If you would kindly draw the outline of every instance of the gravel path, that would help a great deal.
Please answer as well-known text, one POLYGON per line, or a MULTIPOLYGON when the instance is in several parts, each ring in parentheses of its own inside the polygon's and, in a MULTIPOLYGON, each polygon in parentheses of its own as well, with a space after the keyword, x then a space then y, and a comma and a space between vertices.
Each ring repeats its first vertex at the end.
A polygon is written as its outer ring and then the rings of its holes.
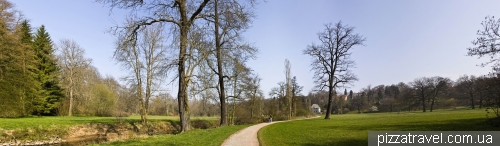
POLYGON ((257 136, 257 132, 263 127, 272 124, 280 122, 285 122, 283 121, 276 121, 278 122, 264 123, 263 123, 251 126, 237 132, 233 134, 227 139, 223 142, 222 146, 259 146, 259 142, 257 136))
MULTIPOLYGON (((278 122, 267 123, 263 123, 251 126, 237 132, 233 134, 227 139, 223 142, 222 146, 259 146, 259 142, 257 137, 257 133, 261 128, 266 126, 272 124, 280 122, 288 122, 286 121, 276 121, 278 122)), ((317 117, 312 117, 315 118, 317 117)))

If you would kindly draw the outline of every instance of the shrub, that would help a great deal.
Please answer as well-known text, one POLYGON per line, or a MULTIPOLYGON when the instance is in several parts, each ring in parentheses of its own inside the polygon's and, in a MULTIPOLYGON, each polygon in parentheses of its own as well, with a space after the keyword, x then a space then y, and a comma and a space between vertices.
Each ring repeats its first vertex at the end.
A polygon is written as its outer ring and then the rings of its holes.
POLYGON ((96 116, 113 116, 115 105, 117 98, 117 97, 116 93, 112 92, 106 85, 102 84, 94 84, 92 88, 92 96, 93 100, 91 102, 91 106, 92 114, 96 116))
POLYGON ((132 114, 131 113, 119 111, 115 111, 114 113, 113 111, 113 116, 116 117, 128 117, 132 114))
POLYGON ((369 109, 370 112, 377 112, 378 110, 377 106, 371 106, 369 109))
POLYGON ((344 114, 346 114, 350 111, 349 108, 344 108, 342 112, 344 114))
POLYGON ((451 99, 446 100, 444 104, 446 104, 444 105, 450 108, 456 108, 457 102, 454 98, 449 98, 451 99))
POLYGON ((208 129, 216 127, 217 125, 214 121, 204 120, 191 120, 191 125, 193 128, 200 129, 208 129))
POLYGON ((296 114, 296 116, 309 116, 310 114, 308 110, 304 109, 299 109, 296 114))
MULTIPOLYGON (((249 110, 239 107, 241 108, 237 108, 235 112, 234 123, 236 125, 250 124, 254 122, 252 121, 251 117, 251 114, 249 110)), ((259 116, 255 114, 254 113, 254 118, 256 118, 259 116)), ((231 124, 230 122, 229 124, 231 124)))

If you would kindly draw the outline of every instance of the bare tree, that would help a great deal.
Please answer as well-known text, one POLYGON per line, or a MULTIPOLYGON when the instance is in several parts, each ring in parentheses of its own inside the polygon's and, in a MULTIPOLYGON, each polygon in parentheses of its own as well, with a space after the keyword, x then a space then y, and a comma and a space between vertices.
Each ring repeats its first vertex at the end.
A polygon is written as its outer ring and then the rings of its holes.
MULTIPOLYGON (((179 34, 178 40, 179 46, 179 51, 177 63, 178 71, 178 88, 179 88, 177 97, 178 99, 179 113, 181 125, 181 132, 189 130, 190 117, 188 108, 184 108, 187 106, 188 94, 187 95, 188 83, 190 77, 186 76, 185 68, 186 58, 189 55, 186 53, 188 46, 188 36, 192 26, 196 19, 202 18, 206 16, 206 14, 202 13, 207 4, 211 0, 196 0, 192 1, 186 0, 151 1, 135 0, 97 0, 107 4, 108 4, 112 7, 128 9, 132 9, 131 14, 135 14, 139 12, 144 12, 145 14, 136 17, 130 21, 131 23, 122 29, 132 32, 136 32, 141 28, 150 26, 150 25, 158 23, 163 24, 172 24, 176 29, 179 34)), ((132 34, 132 37, 125 37, 129 40, 134 38, 132 34)))
MULTIPOLYGON (((273 98, 275 98, 277 102, 277 111, 273 111, 273 113, 280 114, 283 110, 283 101, 281 101, 285 98, 286 88, 286 84, 283 82, 279 82, 278 85, 278 87, 273 87, 270 92, 269 95, 270 96, 273 98)), ((277 115, 276 115, 274 116, 279 116, 277 115)))
POLYGON ((167 51, 167 47, 163 45, 163 29, 161 25, 153 25, 157 27, 152 27, 141 29, 139 34, 134 34, 135 38, 131 41, 127 38, 122 38, 118 39, 117 49, 115 51, 114 58, 123 65, 126 69, 130 69, 133 75, 128 77, 129 84, 133 85, 136 89, 137 98, 139 102, 141 119, 143 123, 147 123, 147 118, 150 99, 159 86, 158 81, 162 79, 166 73, 169 61, 166 55, 167 51))
POLYGON ((247 75, 243 80, 244 87, 245 88, 246 95, 249 99, 250 105, 250 118, 253 120, 256 114, 257 115, 262 115, 260 107, 259 109, 260 101, 261 101, 259 97, 263 96, 261 95, 263 94, 261 89, 260 88, 260 83, 261 79, 257 74, 253 74, 251 75, 247 75))
POLYGON ((364 104, 363 98, 365 97, 365 92, 363 92, 364 90, 363 91, 362 89, 361 94, 362 95, 354 96, 352 100, 352 105, 356 107, 355 108, 358 110, 358 114, 362 113, 361 112, 361 108, 365 105, 364 104))
POLYGON ((451 81, 449 78, 445 78, 437 76, 431 78, 431 88, 433 89, 431 97, 430 112, 432 112, 434 107, 435 101, 438 96, 444 92, 451 83, 451 81))
POLYGON ((354 67, 354 61, 350 60, 351 50, 354 46, 362 45, 365 40, 363 36, 354 33, 354 28, 347 25, 343 25, 340 20, 337 24, 326 24, 323 32, 318 33, 318 39, 322 42, 319 45, 313 44, 307 47, 302 53, 312 56, 312 60, 311 67, 315 72, 314 78, 318 88, 322 89, 326 87, 329 93, 328 98, 329 96, 327 112, 325 119, 330 119, 333 98, 333 94, 339 83, 343 84, 347 84, 358 79, 349 69, 354 67))
POLYGON ((84 70, 88 68, 91 62, 91 60, 82 56, 85 54, 85 50, 81 48, 78 44, 72 40, 66 39, 62 39, 59 44, 60 54, 57 56, 60 62, 61 70, 62 70, 61 74, 63 81, 62 81, 66 87, 69 93, 69 105, 68 116, 72 116, 73 112, 73 108, 74 102, 73 103, 75 88, 76 84, 78 84, 76 80, 81 80, 82 75, 83 77, 84 70))
POLYGON ((235 124, 235 116, 236 108, 241 105, 240 104, 238 104, 247 99, 244 98, 245 87, 244 83, 244 79, 250 75, 251 71, 245 64, 245 60, 239 60, 242 58, 236 57, 229 63, 232 65, 230 65, 225 68, 226 72, 225 74, 229 75, 229 81, 228 79, 225 86, 228 87, 228 95, 226 100, 228 100, 232 99, 232 109, 230 109, 230 113, 228 113, 229 120, 229 124, 235 124))
POLYGON ((416 79, 412 82, 410 84, 416 91, 416 95, 421 99, 418 101, 422 103, 423 112, 426 112, 426 100, 430 98, 433 93, 432 85, 432 80, 431 78, 421 77, 423 78, 418 78, 416 79))
MULTIPOLYGON (((245 1, 223 0, 216 0, 207 8, 211 15, 205 18, 209 24, 213 24, 213 36, 215 41, 213 55, 215 59, 216 68, 214 68, 211 62, 207 62, 211 70, 217 75, 219 84, 218 90, 220 90, 219 93, 221 116, 220 126, 224 126, 227 125, 226 112, 226 93, 224 79, 228 77, 223 74, 224 62, 232 60, 223 58, 230 58, 234 56, 232 53, 240 52, 246 52, 253 57, 257 49, 242 41, 241 33, 249 28, 253 14, 244 2, 245 1)), ((255 0, 249 0, 251 7, 255 0)))
POLYGON ((500 66, 500 60, 497 56, 500 52, 500 19, 496 20, 495 20, 494 16, 487 16, 483 22, 481 24, 483 27, 483 29, 477 31, 478 38, 471 43, 475 46, 467 48, 468 52, 467 56, 477 56, 480 58, 486 56, 490 56, 490 61, 485 63, 481 64, 483 67, 491 63, 495 63, 493 68, 498 71, 498 66, 500 66))
POLYGON ((476 89, 477 85, 476 80, 477 80, 475 76, 471 75, 470 77, 467 75, 463 75, 458 78, 457 83, 458 84, 457 87, 463 90, 459 90, 459 92, 460 92, 470 100, 470 105, 472 109, 475 109, 475 101, 476 101, 474 96, 478 90, 476 89))
POLYGON ((291 81, 291 67, 290 63, 288 59, 285 59, 285 87, 286 85, 285 92, 285 97, 287 100, 288 109, 288 113, 287 115, 288 119, 291 119, 292 113, 292 102, 291 98, 292 94, 291 92, 292 88, 291 81))

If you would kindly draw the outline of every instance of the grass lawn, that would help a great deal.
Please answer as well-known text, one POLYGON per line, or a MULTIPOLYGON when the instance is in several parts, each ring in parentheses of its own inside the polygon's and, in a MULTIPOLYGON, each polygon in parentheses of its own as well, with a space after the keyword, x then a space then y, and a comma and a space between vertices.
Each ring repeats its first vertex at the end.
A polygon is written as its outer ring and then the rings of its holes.
POLYGON ((232 134, 251 125, 238 125, 236 126, 229 126, 218 128, 202 130, 203 129, 197 129, 193 130, 180 134, 175 135, 171 134, 163 135, 158 135, 146 138, 140 138, 127 140, 123 142, 118 141, 106 144, 100 144, 103 145, 155 145, 184 146, 188 146, 192 145, 197 146, 220 146, 223 142, 226 139, 232 134))
MULTIPOLYGON (((69 117, 65 116, 56 116, 52 117, 48 116, 40 117, 15 118, 0 118, 0 129, 6 130, 19 129, 46 127, 67 127, 69 126, 90 123, 112 123, 117 122, 120 120, 124 120, 127 122, 140 122, 140 115, 133 115, 128 117, 119 117, 121 118, 113 117, 98 117, 76 116, 69 117)), ((179 116, 148 116, 148 120, 151 121, 169 120, 174 121, 179 121, 179 116)), ((191 117, 192 120, 198 119, 209 120, 217 120, 218 117, 191 117)))
POLYGON ((265 146, 290 145, 308 145, 312 146, 327 145, 346 145, 350 146, 359 145, 367 145, 368 137, 368 131, 499 131, 500 127, 494 127, 486 123, 486 112, 482 109, 470 110, 472 109, 458 109, 456 110, 436 110, 432 112, 401 112, 399 115, 397 112, 389 113, 381 113, 359 114, 355 113, 342 115, 332 115, 330 120, 323 120, 324 116, 319 118, 307 120, 301 120, 288 122, 278 123, 264 127, 258 133, 259 140, 260 144, 265 146))

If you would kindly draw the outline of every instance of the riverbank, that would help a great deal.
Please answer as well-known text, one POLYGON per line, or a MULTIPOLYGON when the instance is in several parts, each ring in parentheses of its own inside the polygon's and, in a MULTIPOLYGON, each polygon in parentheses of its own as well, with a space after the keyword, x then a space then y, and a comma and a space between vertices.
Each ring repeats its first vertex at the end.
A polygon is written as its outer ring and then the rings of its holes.
MULTIPOLYGON (((38 117, 7 119, 0 119, 0 145, 37 145, 58 144, 79 145, 114 141, 163 134, 170 134, 177 133, 180 129, 178 117, 162 116, 152 116, 147 124, 142 124, 139 118, 132 116, 130 117, 38 117)), ((216 127, 218 121, 216 117, 193 117, 191 121, 192 127, 198 129, 207 129, 216 127)))

